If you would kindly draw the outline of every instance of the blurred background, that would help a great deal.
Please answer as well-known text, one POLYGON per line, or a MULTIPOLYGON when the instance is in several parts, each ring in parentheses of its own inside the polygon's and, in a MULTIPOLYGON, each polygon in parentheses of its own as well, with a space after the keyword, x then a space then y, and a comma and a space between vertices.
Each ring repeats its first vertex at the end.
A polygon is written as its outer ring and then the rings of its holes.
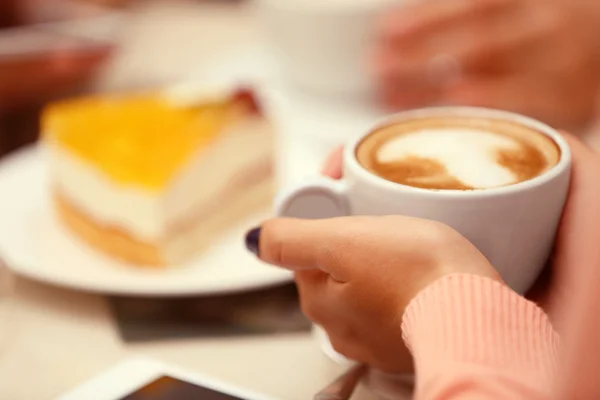
MULTIPOLYGON (((589 0, 507 0, 498 2, 472 1, 471 10, 447 14, 435 1, 421 2, 425 5, 390 12, 378 21, 378 40, 373 45, 369 72, 378 82, 377 100, 389 111, 440 104, 479 105, 510 110, 530 115, 563 129, 568 129, 580 134, 588 133, 595 122, 598 106, 600 36, 597 31, 600 9, 596 2, 589 0), (429 13, 433 20, 422 22, 425 27, 413 34, 401 33, 412 19, 429 13), (423 80, 424 71, 435 72, 442 77, 423 80), (462 77, 456 80, 456 69, 462 77)), ((53 99, 93 91, 105 91, 149 87, 174 81, 202 68, 209 61, 229 48, 222 43, 240 44, 254 42, 261 23, 250 10, 251 0, 140 1, 130 0, 0 0, 0 154, 36 139, 36 116, 42 105, 53 99), (232 19, 228 14, 232 8, 245 9, 232 19)), ((305 43, 317 43, 308 35, 305 43)), ((266 32, 275 35, 275 29, 266 32)))
POLYGON ((113 17, 105 11, 104 6, 118 6, 117 2, 76 2, 54 1, 50 2, 1 0, 0 6, 0 152, 6 153, 24 144, 34 141, 38 130, 37 121, 40 108, 48 101, 64 96, 73 95, 84 90, 92 81, 114 52, 117 37, 102 33, 94 35, 90 28, 88 32, 74 31, 79 20, 93 19, 95 23, 107 17, 113 17))
POLYGON ((50 101, 88 93, 150 88, 176 81, 196 71, 209 61, 204 54, 213 54, 212 49, 219 46, 206 39, 212 35, 237 44, 235 37, 248 31, 246 19, 241 15, 239 29, 229 23, 228 14, 237 0, 195 1, 73 0, 0 0, 0 154, 4 154, 24 144, 34 142, 38 133, 38 118, 40 110, 50 101), (198 14, 207 24, 196 24, 198 14), (205 3, 206 7, 198 7, 199 3, 205 3))

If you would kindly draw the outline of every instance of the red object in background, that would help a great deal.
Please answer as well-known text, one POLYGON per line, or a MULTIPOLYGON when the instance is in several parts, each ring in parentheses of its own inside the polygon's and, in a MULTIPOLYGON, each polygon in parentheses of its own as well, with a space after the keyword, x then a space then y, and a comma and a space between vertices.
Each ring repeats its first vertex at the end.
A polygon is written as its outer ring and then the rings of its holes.
POLYGON ((246 105, 250 111, 252 113, 256 115, 262 116, 263 114, 261 106, 254 90, 250 88, 240 88, 234 96, 234 101, 242 103, 246 105))
POLYGON ((23 21, 23 17, 20 5, 20 1, 16 0, 0 0, 0 29, 14 27, 20 25, 23 21))
POLYGON ((47 101, 80 93, 93 78, 98 70, 111 55, 113 49, 117 46, 123 13, 93 5, 93 0, 70 1, 36 0, 0 0, 0 156, 35 140, 37 136, 39 111, 47 101), (89 24, 77 23, 89 19, 89 24))
POLYGON ((4 155, 21 147, 34 142, 37 140, 39 129, 38 117, 40 112, 41 106, 32 106, 8 113, 4 113, 0 112, 0 158, 4 155))

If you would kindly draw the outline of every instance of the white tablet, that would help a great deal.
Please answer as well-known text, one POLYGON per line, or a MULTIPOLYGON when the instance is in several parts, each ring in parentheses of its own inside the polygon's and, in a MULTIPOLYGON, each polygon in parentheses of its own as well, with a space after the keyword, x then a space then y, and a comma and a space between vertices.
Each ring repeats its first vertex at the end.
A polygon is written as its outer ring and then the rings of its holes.
POLYGON ((58 398, 58 400, 276 400, 205 376, 199 375, 152 360, 142 359, 134 359, 120 364, 103 374, 94 378, 72 391, 58 398))

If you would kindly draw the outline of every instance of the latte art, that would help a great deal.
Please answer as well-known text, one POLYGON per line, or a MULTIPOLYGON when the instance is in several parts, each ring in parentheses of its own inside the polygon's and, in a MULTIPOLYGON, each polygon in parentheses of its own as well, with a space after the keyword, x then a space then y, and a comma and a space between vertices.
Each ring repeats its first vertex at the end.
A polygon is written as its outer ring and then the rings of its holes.
POLYGON ((376 154, 377 164, 393 173, 394 169, 412 169, 412 175, 404 177, 409 184, 427 187, 432 185, 447 186, 446 182, 457 181, 466 187, 479 189, 509 185, 528 178, 517 168, 510 164, 502 163, 501 159, 517 159, 521 153, 529 153, 533 163, 524 173, 535 176, 546 163, 540 155, 522 148, 522 144, 511 138, 489 132, 476 130, 463 130, 454 128, 445 130, 425 130, 396 137, 383 145, 376 154))
POLYGON ((420 188, 444 190, 465 190, 486 189, 510 185, 532 179, 544 173, 557 164, 560 158, 560 152, 554 141, 543 134, 523 125, 508 121, 455 117, 441 117, 401 122, 378 130, 366 137, 357 149, 357 157, 360 163, 369 170, 385 179, 402 184, 420 188))

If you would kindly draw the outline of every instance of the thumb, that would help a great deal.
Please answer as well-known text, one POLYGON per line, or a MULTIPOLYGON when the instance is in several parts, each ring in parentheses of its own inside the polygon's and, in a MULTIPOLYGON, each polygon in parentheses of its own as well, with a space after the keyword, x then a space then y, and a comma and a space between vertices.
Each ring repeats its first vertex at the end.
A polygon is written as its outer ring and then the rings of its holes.
POLYGON ((361 223, 365 219, 371 219, 371 217, 341 217, 341 218, 310 220, 285 218, 269 220, 260 227, 249 232, 246 237, 246 246, 262 260, 273 265, 295 271, 318 269, 330 274, 334 279, 344 282, 348 280, 349 261, 357 250, 357 240, 360 236, 358 229, 364 230, 365 224, 361 223))

